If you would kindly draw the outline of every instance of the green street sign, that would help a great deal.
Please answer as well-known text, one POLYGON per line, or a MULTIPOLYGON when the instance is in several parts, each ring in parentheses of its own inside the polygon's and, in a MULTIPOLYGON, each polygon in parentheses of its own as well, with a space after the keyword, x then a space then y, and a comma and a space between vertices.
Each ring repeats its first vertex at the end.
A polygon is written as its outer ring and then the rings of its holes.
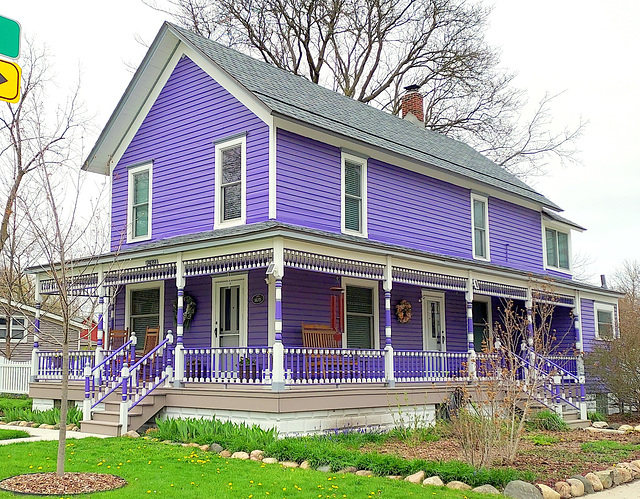
POLYGON ((18 22, 8 18, 0 16, 0 54, 14 59, 18 58, 20 50, 20 25, 18 22))

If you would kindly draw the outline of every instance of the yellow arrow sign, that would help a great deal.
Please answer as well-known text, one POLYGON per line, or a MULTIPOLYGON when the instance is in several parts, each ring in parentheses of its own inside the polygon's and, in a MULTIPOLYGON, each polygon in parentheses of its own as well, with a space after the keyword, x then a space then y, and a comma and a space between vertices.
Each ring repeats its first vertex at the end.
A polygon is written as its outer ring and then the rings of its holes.
POLYGON ((16 63, 3 60, 0 59, 0 99, 12 103, 17 103, 20 99, 21 68, 16 63))

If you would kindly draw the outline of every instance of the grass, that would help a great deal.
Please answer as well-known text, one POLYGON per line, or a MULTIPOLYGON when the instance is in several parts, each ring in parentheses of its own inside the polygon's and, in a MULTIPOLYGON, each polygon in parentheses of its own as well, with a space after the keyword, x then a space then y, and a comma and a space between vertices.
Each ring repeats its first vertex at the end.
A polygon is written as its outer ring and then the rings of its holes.
POLYGON ((30 434, 25 431, 21 430, 5 429, 0 429, 0 440, 7 440, 23 438, 27 438, 31 436, 30 434))
POLYGON ((532 434, 527 434, 523 436, 523 439, 531 442, 535 445, 542 446, 549 446, 555 444, 559 442, 559 438, 555 436, 542 434, 530 433, 532 434))
POLYGON ((581 446, 581 450, 586 453, 594 460, 600 462, 621 462, 629 458, 633 452, 640 451, 640 444, 623 443, 615 441, 605 440, 601 440, 599 441, 584 442, 581 446))
MULTIPOLYGON (((350 474, 323 473, 311 470, 285 469, 278 465, 266 465, 259 462, 227 459, 195 449, 161 444, 148 440, 138 440, 123 438, 101 439, 88 438, 67 443, 67 471, 114 473, 127 480, 130 484, 124 489, 96 494, 81 495, 76 497, 113 498, 125 497, 132 498, 155 496, 190 498, 207 498, 211 497, 268 499, 277 498, 399 498, 486 499, 492 496, 410 484, 406 482, 374 477, 361 477, 350 474)), ((0 478, 26 473, 54 471, 57 442, 13 443, 0 449, 0 478)), ((0 497, 14 497, 11 493, 0 492, 0 497)))
POLYGON ((31 399, 24 395, 0 394, 0 411, 3 415, 7 409, 30 409, 32 406, 32 399, 31 399))

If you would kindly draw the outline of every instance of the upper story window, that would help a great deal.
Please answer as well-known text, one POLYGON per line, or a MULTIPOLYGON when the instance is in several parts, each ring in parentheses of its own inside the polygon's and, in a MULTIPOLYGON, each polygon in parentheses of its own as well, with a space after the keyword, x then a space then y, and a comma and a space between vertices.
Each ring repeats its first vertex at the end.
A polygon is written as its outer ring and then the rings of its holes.
MULTIPOLYGON (((26 321, 25 317, 12 317, 11 322, 10 339, 16 341, 20 341, 25 337, 26 321)), ((6 340, 7 336, 7 326, 8 322, 6 317, 0 317, 0 341, 6 340)))
POLYGON ((595 323, 596 339, 603 340, 610 340, 616 338, 615 317, 615 310, 613 305, 596 303, 594 306, 594 313, 595 323))
POLYGON ((367 221, 366 217, 367 207, 367 184, 366 175, 367 163, 365 159, 354 156, 343 154, 342 159, 342 231, 346 233, 363 236, 367 237, 367 221))
POLYGON ((488 202, 487 198, 472 193, 471 198, 472 221, 473 239, 473 257, 477 259, 489 260, 489 237, 488 214, 488 202))
POLYGON ((244 224, 246 220, 246 137, 244 136, 217 143, 215 147, 215 218, 214 222, 216 228, 244 224))
POLYGON ((152 163, 145 163, 145 164, 133 167, 128 170, 128 242, 146 240, 151 237, 151 217, 152 195, 152 163))
POLYGON ((569 233, 561 231, 555 228, 545 227, 546 267, 550 267, 567 271, 570 270, 570 242, 569 233))

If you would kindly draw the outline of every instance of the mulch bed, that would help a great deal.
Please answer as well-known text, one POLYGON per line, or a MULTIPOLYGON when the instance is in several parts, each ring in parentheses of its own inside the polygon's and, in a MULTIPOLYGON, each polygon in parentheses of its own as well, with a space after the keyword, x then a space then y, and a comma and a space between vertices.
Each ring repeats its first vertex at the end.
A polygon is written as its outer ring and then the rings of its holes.
POLYGON ((90 473, 65 473, 61 477, 51 471, 50 473, 42 473, 19 475, 0 481, 0 489, 20 494, 37 495, 70 495, 97 492, 117 489, 127 485, 127 481, 117 475, 90 473))

